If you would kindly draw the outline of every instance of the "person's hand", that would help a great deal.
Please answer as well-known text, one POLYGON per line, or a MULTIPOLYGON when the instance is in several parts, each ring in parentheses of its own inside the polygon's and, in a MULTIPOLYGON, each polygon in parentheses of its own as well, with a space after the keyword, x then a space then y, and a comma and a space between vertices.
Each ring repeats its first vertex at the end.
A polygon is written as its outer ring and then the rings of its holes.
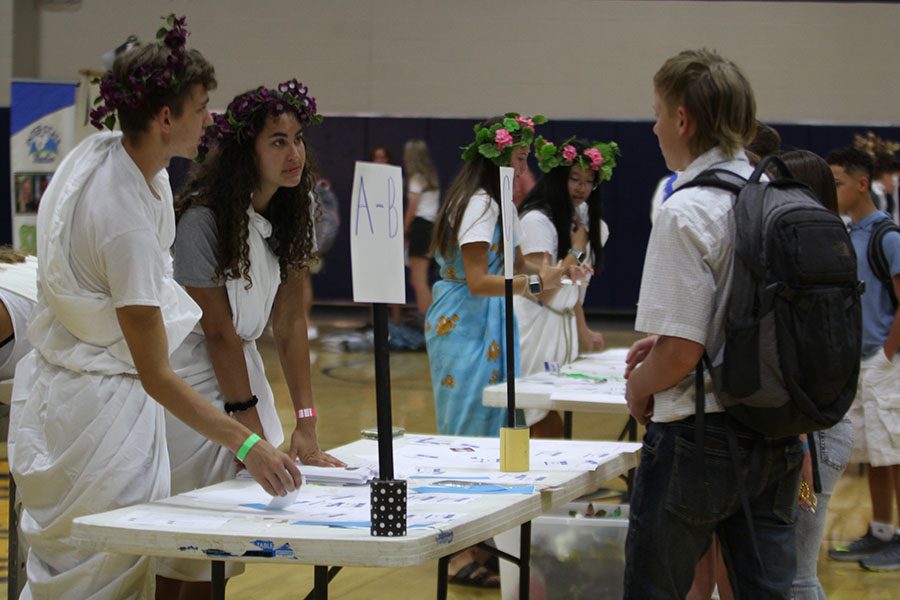
POLYGON ((327 453, 320 450, 318 446, 317 438, 315 431, 303 430, 299 425, 291 435, 291 444, 289 455, 293 461, 299 459, 301 463, 308 465, 326 467, 346 467, 345 463, 327 453))
POLYGON ((301 473, 292 458, 275 448, 265 440, 261 439, 250 449, 243 462, 253 479, 262 486, 267 493, 274 496, 282 496, 300 487, 302 480, 301 473))
POLYGON ((579 251, 585 251, 589 240, 589 234, 587 228, 577 223, 571 233, 571 247, 579 251))
POLYGON ((631 373, 640 363, 644 361, 654 345, 657 338, 656 336, 649 336, 639 340, 632 345, 627 354, 625 360, 626 364, 625 377, 627 380, 631 373))
POLYGON ((561 260, 554 266, 550 264, 550 254, 545 251, 538 274, 541 280, 542 290, 550 290, 560 288, 560 280, 564 273, 561 260))
POLYGON ((585 280, 594 273, 593 269, 588 265, 584 264, 582 265, 572 265, 565 269, 565 275, 574 282, 585 280))
POLYGON ((587 329, 579 334, 579 350, 582 352, 589 352, 602 351, 605 347, 605 341, 602 333, 587 329))
POLYGON ((631 416, 641 425, 646 425, 650 420, 653 415, 654 405, 653 395, 640 397, 636 396, 633 391, 631 382, 626 382, 626 399, 631 416))

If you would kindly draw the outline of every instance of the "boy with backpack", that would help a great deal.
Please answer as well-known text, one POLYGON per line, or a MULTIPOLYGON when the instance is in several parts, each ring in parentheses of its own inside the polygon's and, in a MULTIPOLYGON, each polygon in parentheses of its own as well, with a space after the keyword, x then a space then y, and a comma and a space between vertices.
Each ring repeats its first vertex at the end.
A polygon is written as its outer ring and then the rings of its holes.
POLYGON ((892 499, 900 507, 900 370, 896 357, 900 342, 900 316, 895 298, 900 290, 900 233, 890 228, 890 215, 876 209, 870 194, 873 171, 872 157, 857 149, 848 147, 833 151, 826 157, 836 181, 839 211, 850 216, 850 234, 857 256, 859 277, 865 282, 865 292, 862 298, 863 329, 861 369, 856 399, 848 414, 854 426, 854 446, 852 462, 869 463, 868 478, 874 517, 865 535, 845 546, 831 549, 828 556, 838 561, 857 561, 868 570, 900 570, 900 533, 892 523, 892 499))
POLYGON ((631 347, 627 359, 627 399, 631 415, 647 427, 641 459, 634 484, 626 549, 625 598, 683 598, 690 589, 695 565, 706 550, 714 531, 720 538, 732 585, 740 597, 788 597, 795 570, 794 516, 797 509, 802 447, 797 435, 769 440, 726 416, 708 377, 695 386, 695 368, 706 351, 713 364, 721 363, 735 255, 735 194, 720 188, 686 185, 710 168, 723 169, 746 179, 754 172, 742 148, 754 138, 756 126, 754 91, 737 65, 708 50, 685 51, 669 59, 654 76, 655 133, 668 169, 679 172, 672 194, 660 210, 652 230, 645 261, 635 329, 652 334, 631 347), (697 391, 703 405, 702 419, 695 417, 697 391), (698 438, 695 421, 705 421, 698 438))

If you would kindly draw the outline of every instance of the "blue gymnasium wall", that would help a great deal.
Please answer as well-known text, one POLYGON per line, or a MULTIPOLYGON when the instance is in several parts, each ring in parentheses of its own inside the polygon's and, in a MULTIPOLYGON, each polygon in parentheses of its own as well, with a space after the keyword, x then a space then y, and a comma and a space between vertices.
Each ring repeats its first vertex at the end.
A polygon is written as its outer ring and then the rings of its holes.
MULTIPOLYGON (((540 128, 540 132, 550 140, 560 140, 574 134, 593 139, 617 141, 623 153, 612 181, 603 184, 603 213, 611 232, 605 251, 604 268, 588 289, 585 308, 599 312, 633 312, 636 306, 645 251, 650 229, 649 206, 651 196, 659 179, 667 172, 650 122, 592 121, 555 120, 540 128)), ((342 227, 340 236, 326 258, 325 269, 316 278, 316 299, 345 300, 353 297, 349 261, 349 229, 350 199, 354 161, 366 159, 372 147, 383 144, 390 149, 395 162, 399 162, 405 140, 422 137, 428 144, 440 174, 442 187, 446 188, 460 166, 459 148, 471 140, 471 119, 346 117, 330 117, 322 125, 308 129, 307 139, 317 154, 323 174, 330 180, 341 202, 342 227)), ((824 156, 831 149, 851 143, 854 133, 872 130, 886 139, 900 139, 900 127, 878 128, 859 126, 785 125, 774 123, 781 134, 785 148, 806 148, 824 156)), ((539 173, 532 160, 532 170, 537 177, 539 173)))
MULTIPOLYGON (((613 180, 602 185, 604 218, 612 232, 605 248, 603 270, 589 287, 585 305, 590 312, 633 313, 636 308, 645 251, 650 230, 649 203, 657 182, 667 172, 650 122, 557 120, 540 127, 540 132, 550 140, 561 140, 573 134, 593 139, 618 141, 622 152, 613 180)), ((473 119, 357 117, 328 117, 323 124, 307 129, 307 140, 318 158, 323 175, 329 179, 341 203, 342 231, 326 257, 324 270, 314 278, 316 300, 348 301, 352 299, 349 247, 350 200, 354 161, 366 160, 373 146, 384 145, 390 149, 395 163, 400 162, 404 142, 413 137, 427 141, 440 175, 442 187, 446 188, 460 167, 459 147, 471 142, 473 119)), ((805 125, 772 123, 781 135, 784 149, 804 148, 824 156, 833 148, 850 144, 855 133, 873 130, 883 138, 900 140, 900 127, 805 125)), ((183 178, 184 165, 173 165, 173 186, 183 178)), ((540 174, 532 160, 532 172, 540 174)), ((406 296, 412 301, 411 289, 406 296)))

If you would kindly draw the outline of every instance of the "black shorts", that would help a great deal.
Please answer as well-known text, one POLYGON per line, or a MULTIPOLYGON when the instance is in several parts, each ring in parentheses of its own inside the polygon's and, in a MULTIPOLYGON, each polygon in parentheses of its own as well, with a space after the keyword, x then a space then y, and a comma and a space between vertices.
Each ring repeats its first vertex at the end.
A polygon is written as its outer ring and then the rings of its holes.
POLYGON ((411 257, 418 257, 429 258, 429 251, 432 239, 432 234, 434 223, 423 218, 419 217, 415 217, 410 226, 408 254, 411 257))

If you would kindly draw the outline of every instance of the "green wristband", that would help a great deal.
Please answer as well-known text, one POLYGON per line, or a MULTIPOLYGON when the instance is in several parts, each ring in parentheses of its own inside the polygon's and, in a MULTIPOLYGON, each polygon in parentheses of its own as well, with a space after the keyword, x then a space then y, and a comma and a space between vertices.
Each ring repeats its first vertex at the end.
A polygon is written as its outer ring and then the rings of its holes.
POLYGON ((260 436, 254 432, 247 438, 243 444, 236 453, 236 457, 242 462, 244 461, 247 455, 254 445, 261 440, 260 436))

